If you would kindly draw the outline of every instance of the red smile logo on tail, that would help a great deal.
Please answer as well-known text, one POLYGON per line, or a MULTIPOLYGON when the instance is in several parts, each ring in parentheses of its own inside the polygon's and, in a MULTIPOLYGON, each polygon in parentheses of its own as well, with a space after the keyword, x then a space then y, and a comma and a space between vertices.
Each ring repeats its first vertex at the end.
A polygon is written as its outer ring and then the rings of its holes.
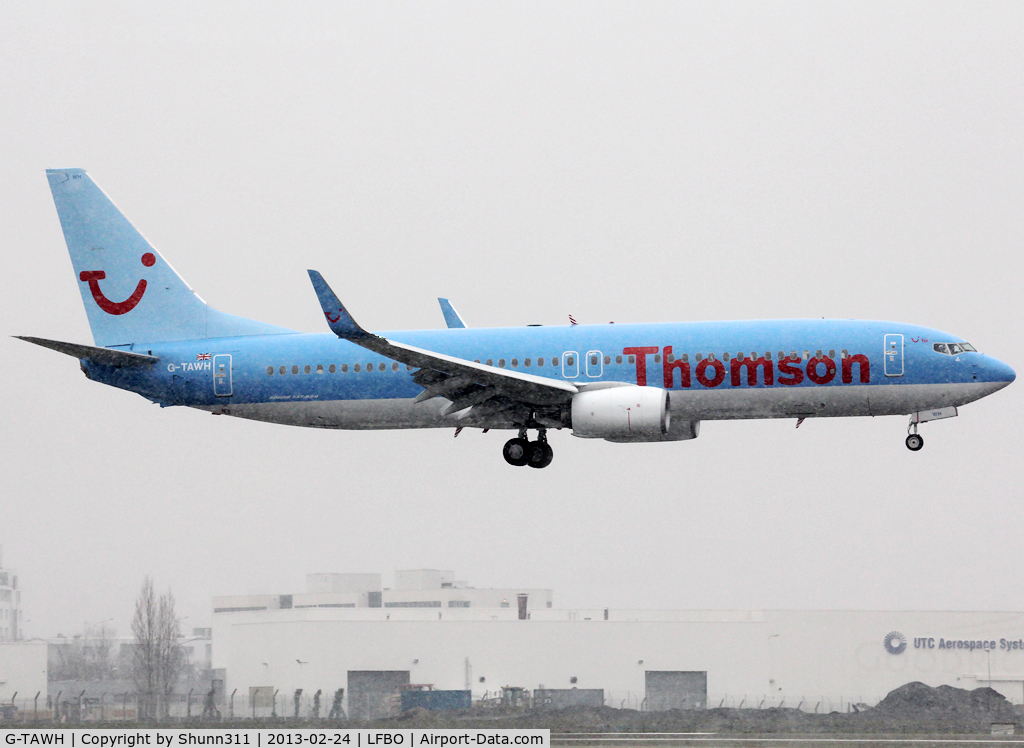
MULTIPOLYGON (((100 288, 99 281, 106 278, 106 273, 102 271, 82 271, 79 278, 83 282, 88 282, 91 293, 96 302, 101 309, 111 315, 122 315, 134 309, 142 298, 147 287, 147 281, 141 278, 132 294, 122 302, 115 302, 108 299, 100 288)), ((155 265, 156 257, 148 252, 142 255, 141 261, 144 266, 149 267, 155 265)))

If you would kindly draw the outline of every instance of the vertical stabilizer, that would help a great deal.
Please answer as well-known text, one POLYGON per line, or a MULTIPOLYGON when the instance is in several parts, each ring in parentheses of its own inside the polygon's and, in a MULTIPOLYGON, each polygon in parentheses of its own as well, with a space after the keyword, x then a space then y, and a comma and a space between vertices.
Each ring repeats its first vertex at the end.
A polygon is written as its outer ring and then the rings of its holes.
POLYGON ((100 347, 146 342, 156 342, 292 332, 286 329, 223 313, 208 307, 121 212, 83 169, 57 169, 47 171, 47 175, 95 342, 100 347))

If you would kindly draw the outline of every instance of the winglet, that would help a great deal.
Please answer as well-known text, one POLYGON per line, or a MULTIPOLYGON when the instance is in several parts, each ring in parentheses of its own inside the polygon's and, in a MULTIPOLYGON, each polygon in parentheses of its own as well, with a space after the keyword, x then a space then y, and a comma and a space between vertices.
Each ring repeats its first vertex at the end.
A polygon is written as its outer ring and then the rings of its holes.
POLYGON ((438 300, 448 328, 466 328, 466 324, 454 308, 447 298, 438 298, 438 300))
POLYGON ((355 321, 323 278, 320 273, 314 270, 307 270, 331 330, 340 338, 352 340, 373 336, 366 331, 355 321))

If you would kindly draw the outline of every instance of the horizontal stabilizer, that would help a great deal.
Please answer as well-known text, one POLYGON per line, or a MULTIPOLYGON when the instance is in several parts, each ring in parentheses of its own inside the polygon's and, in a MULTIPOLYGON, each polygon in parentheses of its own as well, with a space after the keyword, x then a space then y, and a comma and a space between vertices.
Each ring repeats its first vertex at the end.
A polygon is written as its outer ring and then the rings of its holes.
POLYGON ((89 359, 100 364, 116 366, 143 366, 150 365, 158 361, 158 357, 126 351, 51 340, 25 336, 13 336, 19 339, 80 359, 89 359))

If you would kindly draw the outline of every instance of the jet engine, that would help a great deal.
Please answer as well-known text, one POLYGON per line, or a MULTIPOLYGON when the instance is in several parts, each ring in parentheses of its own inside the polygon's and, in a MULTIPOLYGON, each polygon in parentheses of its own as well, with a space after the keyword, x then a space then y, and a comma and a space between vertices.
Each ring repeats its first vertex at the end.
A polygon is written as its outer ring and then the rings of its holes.
POLYGON ((571 418, 573 435, 585 438, 601 438, 611 441, 661 441, 668 435, 670 428, 669 394, 666 390, 653 387, 628 385, 585 391, 574 395, 571 402, 571 418))

